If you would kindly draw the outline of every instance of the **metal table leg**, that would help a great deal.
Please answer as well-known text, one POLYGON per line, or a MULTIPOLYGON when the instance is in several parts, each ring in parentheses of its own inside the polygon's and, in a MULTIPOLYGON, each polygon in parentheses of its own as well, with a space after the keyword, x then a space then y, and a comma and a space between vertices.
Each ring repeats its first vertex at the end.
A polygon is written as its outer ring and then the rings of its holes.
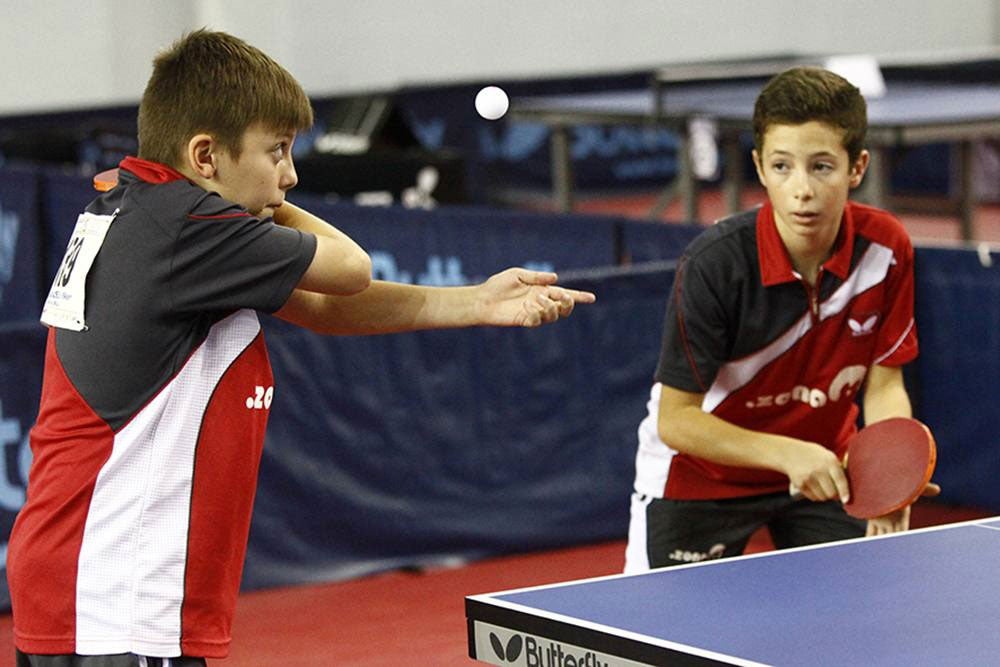
POLYGON ((551 130, 551 171, 553 188, 554 204, 557 211, 566 213, 572 211, 573 205, 573 176, 570 150, 569 129, 563 125, 554 125, 551 130))

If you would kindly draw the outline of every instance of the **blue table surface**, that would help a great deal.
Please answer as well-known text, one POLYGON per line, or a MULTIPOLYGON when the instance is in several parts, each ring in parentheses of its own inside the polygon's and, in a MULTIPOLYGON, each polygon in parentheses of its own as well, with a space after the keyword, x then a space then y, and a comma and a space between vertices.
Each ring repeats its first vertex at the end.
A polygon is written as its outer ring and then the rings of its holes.
POLYGON ((1000 654, 1000 574, 1000 518, 986 521, 911 532, 886 538, 867 539, 672 568, 639 575, 614 577, 497 594, 492 599, 528 607, 534 615, 573 619, 608 628, 611 634, 636 633, 660 642, 670 642, 773 665, 838 665, 995 664, 1000 654))

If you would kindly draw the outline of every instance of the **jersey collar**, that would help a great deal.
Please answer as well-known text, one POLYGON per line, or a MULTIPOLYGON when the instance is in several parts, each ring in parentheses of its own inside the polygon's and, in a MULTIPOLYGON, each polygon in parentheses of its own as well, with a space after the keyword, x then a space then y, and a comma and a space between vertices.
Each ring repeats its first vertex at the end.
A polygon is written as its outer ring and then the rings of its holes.
POLYGON ((153 184, 161 184, 186 179, 184 175, 170 166, 130 156, 126 156, 120 163, 119 167, 132 173, 142 181, 153 184))
MULTIPOLYGON (((769 286, 799 280, 794 271, 791 260, 778 232, 774 218, 773 208, 768 201, 758 211, 756 225, 756 239, 758 251, 759 267, 763 286, 769 286)), ((844 210, 840 228, 834 244, 833 255, 823 264, 823 270, 834 274, 842 280, 846 279, 849 272, 854 242, 854 225, 851 205, 849 201, 844 210)))

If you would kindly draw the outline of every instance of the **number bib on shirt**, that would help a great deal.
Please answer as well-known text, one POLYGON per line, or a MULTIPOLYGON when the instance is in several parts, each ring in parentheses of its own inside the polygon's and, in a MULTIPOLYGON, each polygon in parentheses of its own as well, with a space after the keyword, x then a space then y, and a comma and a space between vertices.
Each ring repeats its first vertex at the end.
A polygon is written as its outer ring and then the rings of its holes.
POLYGON ((118 212, 117 210, 111 215, 97 215, 85 212, 79 216, 65 254, 46 299, 40 320, 44 324, 75 331, 84 331, 87 327, 85 320, 85 301, 86 279, 90 269, 103 244, 108 230, 118 212))

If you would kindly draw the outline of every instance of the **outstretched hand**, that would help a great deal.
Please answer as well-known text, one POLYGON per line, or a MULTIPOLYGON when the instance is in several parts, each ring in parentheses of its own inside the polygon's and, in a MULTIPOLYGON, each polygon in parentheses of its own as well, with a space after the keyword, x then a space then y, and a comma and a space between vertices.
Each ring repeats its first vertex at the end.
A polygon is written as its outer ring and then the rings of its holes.
POLYGON ((593 293, 565 288, 556 285, 558 278, 555 273, 534 271, 521 268, 510 268, 492 276, 480 285, 479 315, 483 325, 535 327, 569 316, 577 303, 593 303, 597 299, 593 293))

